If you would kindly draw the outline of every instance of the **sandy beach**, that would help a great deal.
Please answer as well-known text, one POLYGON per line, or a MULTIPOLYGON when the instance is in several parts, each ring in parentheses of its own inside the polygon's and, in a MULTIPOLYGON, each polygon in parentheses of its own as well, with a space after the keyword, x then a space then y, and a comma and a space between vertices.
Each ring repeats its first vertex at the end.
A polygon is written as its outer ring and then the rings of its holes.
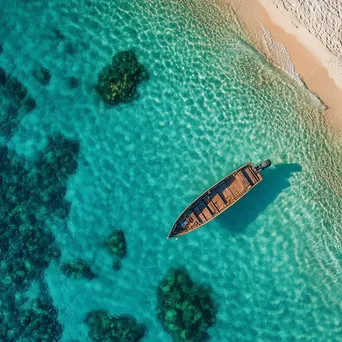
POLYGON ((332 127, 342 128, 342 108, 341 104, 342 94, 342 45, 339 20, 342 14, 342 2, 334 1, 322 1, 318 4, 311 4, 307 1, 301 2, 297 0, 227 0, 232 6, 238 15, 243 26, 256 47, 269 59, 275 64, 287 72, 293 77, 302 80, 308 89, 318 97, 325 104, 324 119, 332 127))

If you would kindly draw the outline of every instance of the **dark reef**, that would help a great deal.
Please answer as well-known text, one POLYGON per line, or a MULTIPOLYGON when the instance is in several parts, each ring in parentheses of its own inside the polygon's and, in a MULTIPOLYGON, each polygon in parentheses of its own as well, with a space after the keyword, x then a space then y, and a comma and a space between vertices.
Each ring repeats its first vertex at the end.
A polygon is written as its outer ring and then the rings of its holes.
POLYGON ((119 271, 121 268, 122 264, 120 260, 115 260, 117 261, 113 261, 112 265, 112 269, 115 271, 119 271))
POLYGON ((123 51, 118 53, 114 56, 110 65, 104 68, 98 77, 98 81, 96 86, 96 90, 104 102, 110 105, 114 105, 119 103, 132 101, 136 97, 138 85, 144 80, 148 78, 148 73, 144 66, 138 62, 136 54, 132 51, 123 51))
POLYGON ((36 108, 36 103, 34 99, 29 95, 27 90, 25 86, 16 78, 6 73, 5 69, 0 67, 0 98, 9 100, 10 104, 3 107, 0 111, 0 135, 10 138, 13 135, 16 128, 19 124, 23 118, 25 114, 31 111, 36 108))
POLYGON ((185 269, 170 269, 164 279, 162 279, 158 287, 158 317, 161 321, 166 329, 173 337, 174 341, 191 342, 196 342, 207 341, 209 338, 207 331, 209 327, 214 326, 217 312, 217 305, 212 299, 210 289, 202 285, 193 282, 185 269))
POLYGON ((51 31, 51 33, 53 37, 54 38, 58 40, 64 40, 66 38, 64 34, 60 29, 56 28, 52 28, 51 31))
POLYGON ((6 85, 7 77, 7 75, 5 69, 4 69, 0 67, 0 84, 2 87, 6 85))
POLYGON ((114 230, 107 238, 106 245, 110 253, 120 258, 124 257, 126 254, 126 242, 124 234, 124 232, 120 230, 114 230))
POLYGON ((72 76, 68 78, 68 84, 70 89, 74 89, 78 87, 79 85, 79 79, 73 76, 72 76))
POLYGON ((30 340, 41 341, 57 341, 61 333, 61 328, 57 320, 57 314, 49 297, 39 298, 28 308, 22 303, 23 291, 28 289, 33 279, 40 279, 44 271, 52 260, 61 256, 52 234, 45 225, 46 218, 52 214, 62 218, 68 217, 70 203, 64 199, 68 177, 76 172, 79 148, 78 144, 60 135, 50 138, 46 151, 41 154, 36 163, 27 168, 24 161, 13 152, 4 147, 0 147, 0 158, 1 162, 0 175, 0 248, 1 252, 0 273, 0 289, 2 296, 0 303, 0 341, 17 341, 26 331, 30 340), (34 335, 30 335, 34 330, 34 335))
POLYGON ((28 341, 41 341, 45 342, 58 341, 61 337, 63 331, 63 327, 58 321, 58 313, 48 292, 47 286, 45 284, 38 298, 31 300, 31 299, 23 301, 20 309, 16 313, 21 331, 20 338, 24 338, 28 341))
POLYGON ((82 279, 82 278, 90 280, 94 278, 96 276, 94 272, 92 271, 90 266, 83 260, 79 259, 79 260, 63 263, 61 265, 61 271, 68 277, 74 279, 82 279))
POLYGON ((41 83, 43 85, 48 85, 50 81, 51 77, 51 74, 49 70, 43 67, 41 67, 37 69, 33 72, 33 75, 37 81, 41 83))
POLYGON ((110 316, 106 311, 98 310, 100 311, 91 311, 86 317, 85 321, 89 328, 89 337, 91 341, 98 342, 110 341, 111 342, 136 342, 140 340, 146 333, 146 329, 144 325, 137 322, 132 316, 124 315, 117 317, 110 316))
POLYGON ((120 270, 122 265, 121 260, 126 254, 127 252, 126 240, 125 239, 124 232, 120 230, 114 230, 107 238, 105 245, 109 252, 113 255, 114 259, 113 263, 112 264, 112 268, 115 272, 120 270))

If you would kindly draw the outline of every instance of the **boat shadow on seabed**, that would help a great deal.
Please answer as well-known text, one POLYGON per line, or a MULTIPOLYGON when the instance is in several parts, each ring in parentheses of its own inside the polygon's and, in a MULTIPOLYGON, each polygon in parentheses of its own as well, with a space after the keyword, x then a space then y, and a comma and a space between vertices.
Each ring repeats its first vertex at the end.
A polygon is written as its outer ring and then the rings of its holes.
POLYGON ((302 168, 299 164, 294 163, 290 164, 278 164, 264 171, 262 175, 264 179, 260 184, 256 186, 253 190, 221 215, 217 217, 216 221, 222 226, 228 228, 233 233, 241 233, 267 206, 273 202, 282 191, 290 186, 289 180, 293 174, 302 170, 302 168))

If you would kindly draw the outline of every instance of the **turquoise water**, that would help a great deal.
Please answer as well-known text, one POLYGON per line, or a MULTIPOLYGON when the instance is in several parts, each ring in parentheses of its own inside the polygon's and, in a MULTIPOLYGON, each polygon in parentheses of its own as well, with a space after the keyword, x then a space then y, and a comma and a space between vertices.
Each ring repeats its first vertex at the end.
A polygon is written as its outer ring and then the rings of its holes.
MULTIPOLYGON (((212 341, 341 341, 341 232, 341 139, 325 127, 320 110, 310 94, 268 63, 248 43, 233 12, 221 2, 203 1, 75 1, 8 1, 1 10, 1 66, 21 80, 37 103, 37 108, 25 116, 7 146, 31 162, 46 147, 48 136, 59 133, 80 143, 77 172, 69 179, 66 197, 71 203, 71 212, 67 220, 51 218, 48 223, 62 253, 61 262, 81 258, 87 261, 98 276, 91 281, 68 279, 61 273, 57 260, 51 263, 44 276, 61 324, 64 328, 62 341, 88 341, 84 318, 90 310, 102 308, 114 315, 130 314, 149 329, 143 341, 172 341, 156 317, 156 287, 170 266, 186 266, 192 278, 210 285, 219 304, 217 323, 209 332, 212 341), (205 227, 178 240, 166 240, 169 229, 183 208, 209 186, 248 161, 259 162, 269 157, 274 165, 264 172, 264 182, 223 215, 205 227), (140 97, 131 103, 109 108, 102 103, 94 91, 97 75, 119 50, 134 49, 151 76, 139 88, 140 97), (128 251, 119 272, 112 271, 112 258, 103 246, 103 240, 114 228, 125 231, 128 251), (40 85, 31 74, 39 65, 49 69, 52 76, 49 86, 40 85), (79 78, 81 86, 70 90, 67 79, 72 76, 79 78), (52 30, 58 28, 65 39, 58 39, 52 30)), ((33 282, 31 292, 37 291, 33 282)))

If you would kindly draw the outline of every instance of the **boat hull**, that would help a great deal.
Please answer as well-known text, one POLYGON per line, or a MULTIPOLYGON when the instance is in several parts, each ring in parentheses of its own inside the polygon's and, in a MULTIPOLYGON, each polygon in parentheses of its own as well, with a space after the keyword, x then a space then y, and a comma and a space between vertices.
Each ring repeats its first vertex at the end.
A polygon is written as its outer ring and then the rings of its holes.
POLYGON ((168 236, 170 238, 181 236, 189 233, 199 228, 208 223, 228 209, 250 191, 254 187, 263 180, 260 171, 264 169, 264 165, 270 166, 271 162, 268 160, 258 166, 252 166, 251 162, 248 163, 236 170, 232 172, 203 193, 190 204, 180 215, 175 222, 168 236))

